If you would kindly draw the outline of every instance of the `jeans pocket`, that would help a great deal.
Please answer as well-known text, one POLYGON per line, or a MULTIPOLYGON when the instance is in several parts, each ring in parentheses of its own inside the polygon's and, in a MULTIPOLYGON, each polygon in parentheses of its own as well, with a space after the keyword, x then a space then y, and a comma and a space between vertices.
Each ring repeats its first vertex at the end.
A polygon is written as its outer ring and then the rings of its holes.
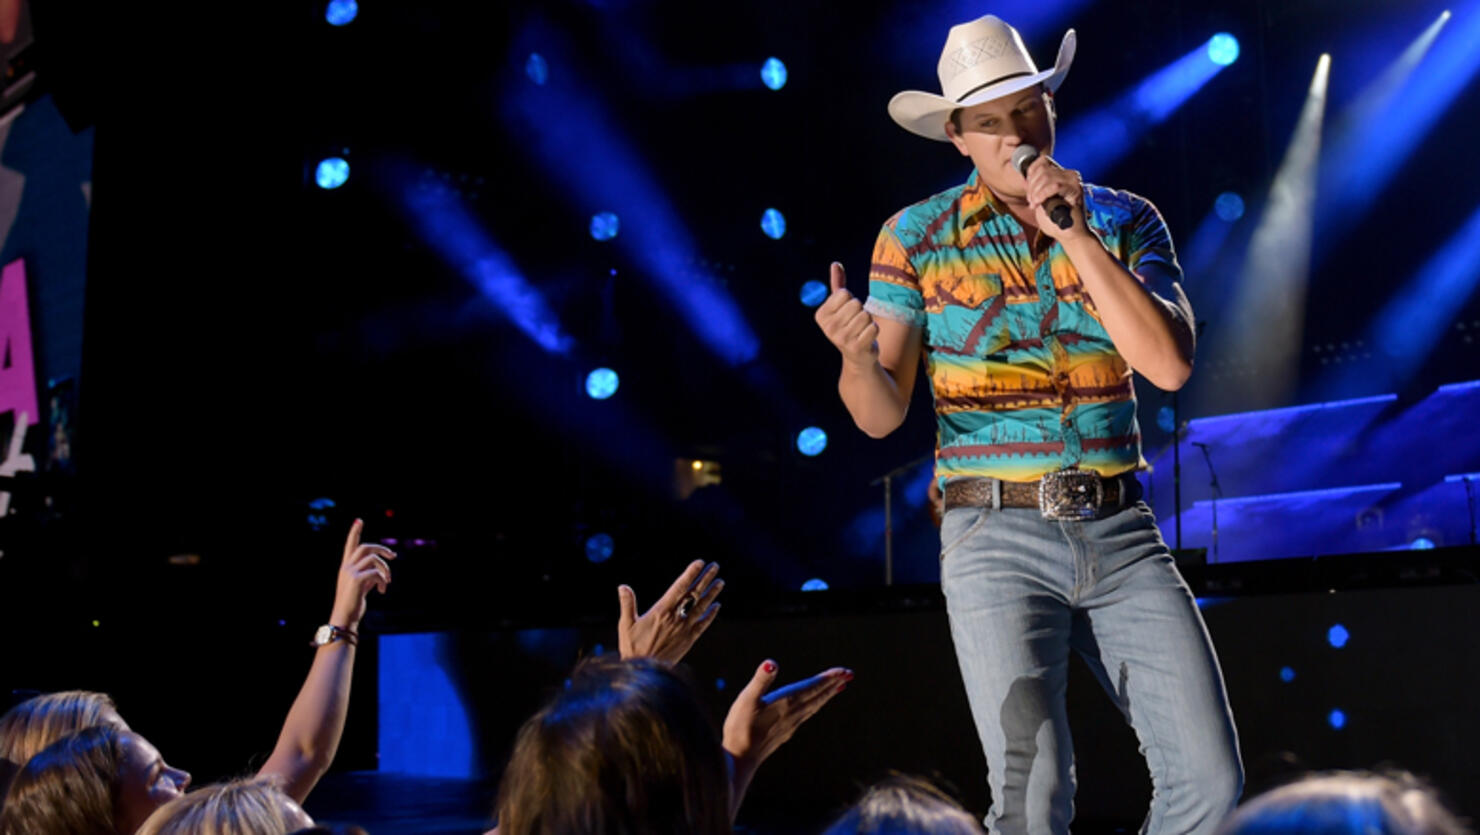
POLYGON ((941 527, 942 547, 938 558, 943 562, 948 555, 980 529, 986 521, 992 509, 985 507, 976 508, 968 507, 961 507, 948 512, 943 519, 941 527))

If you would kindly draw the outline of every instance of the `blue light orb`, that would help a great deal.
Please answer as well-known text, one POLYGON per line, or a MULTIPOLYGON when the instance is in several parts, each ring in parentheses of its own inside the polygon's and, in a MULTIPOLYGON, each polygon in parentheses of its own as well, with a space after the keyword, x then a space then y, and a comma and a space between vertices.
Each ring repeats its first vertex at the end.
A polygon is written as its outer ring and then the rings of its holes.
POLYGON ((786 223, 783 213, 773 208, 768 208, 764 213, 761 223, 761 227, 766 235, 774 240, 778 240, 783 237, 786 231, 786 223))
POLYGON ((827 435, 823 429, 816 427, 807 427, 800 432, 797 437, 797 448, 802 454, 810 457, 820 454, 827 447, 827 435))
POLYGON ((356 0, 330 0, 326 7, 325 19, 332 26, 344 26, 351 22, 357 17, 358 7, 356 0))
POLYGON ((802 303, 808 307, 817 307, 829 296, 829 287, 820 281, 812 280, 804 283, 801 288, 800 297, 802 303))
POLYGON ((1349 638, 1349 634, 1346 628, 1340 624, 1335 624, 1328 631, 1328 643, 1334 648, 1343 648, 1348 642, 1349 638))
POLYGON ((547 82, 549 73, 548 63, 540 53, 531 53, 525 64, 525 73, 534 84, 542 86, 547 82))
POLYGON ((1279 676, 1282 682, 1288 683, 1293 681, 1296 676, 1295 671, 1290 667, 1287 666, 1280 669, 1279 676))
POLYGON ((320 497, 309 502, 309 507, 314 510, 323 510, 333 508, 337 505, 331 498, 325 497, 320 497))
POLYGON ((1347 718, 1344 712, 1339 709, 1334 709, 1328 714, 1327 721, 1331 728, 1338 730, 1343 729, 1347 722, 1347 718))
POLYGON ((601 212, 591 218, 589 229, 592 238, 599 241, 606 241, 615 238, 619 232, 620 224, 618 216, 611 212, 601 212))
POLYGON ((1240 219, 1245 211, 1245 204, 1241 196, 1233 192, 1224 192, 1215 199, 1215 212, 1219 218, 1228 223, 1232 223, 1240 219))
POLYGON ((586 379, 585 385, 587 393, 592 399, 602 400, 610 398, 617 390, 619 385, 619 378, 617 373, 609 368, 602 367, 594 370, 589 373, 586 379))
POLYGON ((324 189, 334 189, 343 185, 348 179, 350 168, 347 161, 339 157, 331 157, 321 161, 316 168, 315 179, 318 186, 324 189))
POLYGON ((1231 65, 1238 57, 1240 53, 1239 41, 1230 33, 1218 33, 1209 40, 1207 48, 1207 54, 1214 63, 1221 66, 1231 65))
POLYGON ((718 691, 724 691, 726 687, 726 681, 723 677, 715 679, 715 689, 718 691))
POLYGON ((585 543, 585 552, 587 560, 593 563, 603 563, 612 556, 614 549, 614 538, 607 533, 596 533, 588 538, 585 543))
POLYGON ((1175 411, 1169 406, 1163 406, 1158 410, 1156 418, 1156 424, 1161 430, 1170 434, 1175 431, 1175 411))
POLYGON ((1427 550, 1436 548, 1435 543, 1429 538, 1421 536, 1413 540, 1408 547, 1412 550, 1427 550))
POLYGON ((761 69, 760 74, 765 86, 773 91, 779 90, 785 85, 788 75, 786 65, 777 58, 771 57, 766 60, 761 69))
POLYGON ((819 578, 813 578, 804 582, 801 587, 801 591, 821 591, 828 590, 829 586, 825 581, 819 578))

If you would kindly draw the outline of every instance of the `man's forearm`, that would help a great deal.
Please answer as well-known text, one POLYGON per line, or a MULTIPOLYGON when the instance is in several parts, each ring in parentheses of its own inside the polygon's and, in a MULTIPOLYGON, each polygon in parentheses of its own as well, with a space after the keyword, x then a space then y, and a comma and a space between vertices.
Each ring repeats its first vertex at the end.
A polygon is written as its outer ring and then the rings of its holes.
POLYGON ((1135 276, 1092 235, 1067 241, 1063 245, 1117 350, 1131 367, 1159 388, 1170 392, 1180 388, 1192 373, 1193 335, 1190 314, 1184 299, 1178 299, 1179 304, 1167 304, 1146 289, 1135 276))
POLYGON ((901 392, 895 378, 876 360, 865 366, 856 365, 845 360, 839 381, 839 392, 845 406, 859 428, 872 438, 881 438, 891 433, 903 423, 908 407, 908 392, 901 392))

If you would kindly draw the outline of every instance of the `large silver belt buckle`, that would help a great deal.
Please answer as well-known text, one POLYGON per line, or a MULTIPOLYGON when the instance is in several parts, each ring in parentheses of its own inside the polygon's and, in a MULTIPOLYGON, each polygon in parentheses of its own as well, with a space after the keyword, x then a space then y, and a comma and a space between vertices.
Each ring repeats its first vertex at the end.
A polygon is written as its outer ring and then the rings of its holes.
POLYGON ((1039 480, 1039 507, 1043 519, 1075 521, 1091 519, 1097 515, 1104 498, 1103 481, 1095 471, 1069 469, 1046 474, 1039 480))

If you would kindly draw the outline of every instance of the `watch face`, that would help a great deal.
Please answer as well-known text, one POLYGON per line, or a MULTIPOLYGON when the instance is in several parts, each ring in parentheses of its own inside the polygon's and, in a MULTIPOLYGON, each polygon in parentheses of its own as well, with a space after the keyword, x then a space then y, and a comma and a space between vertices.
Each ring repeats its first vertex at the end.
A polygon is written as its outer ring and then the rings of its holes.
POLYGON ((329 625, 322 625, 317 629, 314 639, 314 644, 320 646, 326 645, 331 642, 333 635, 333 628, 329 625))

